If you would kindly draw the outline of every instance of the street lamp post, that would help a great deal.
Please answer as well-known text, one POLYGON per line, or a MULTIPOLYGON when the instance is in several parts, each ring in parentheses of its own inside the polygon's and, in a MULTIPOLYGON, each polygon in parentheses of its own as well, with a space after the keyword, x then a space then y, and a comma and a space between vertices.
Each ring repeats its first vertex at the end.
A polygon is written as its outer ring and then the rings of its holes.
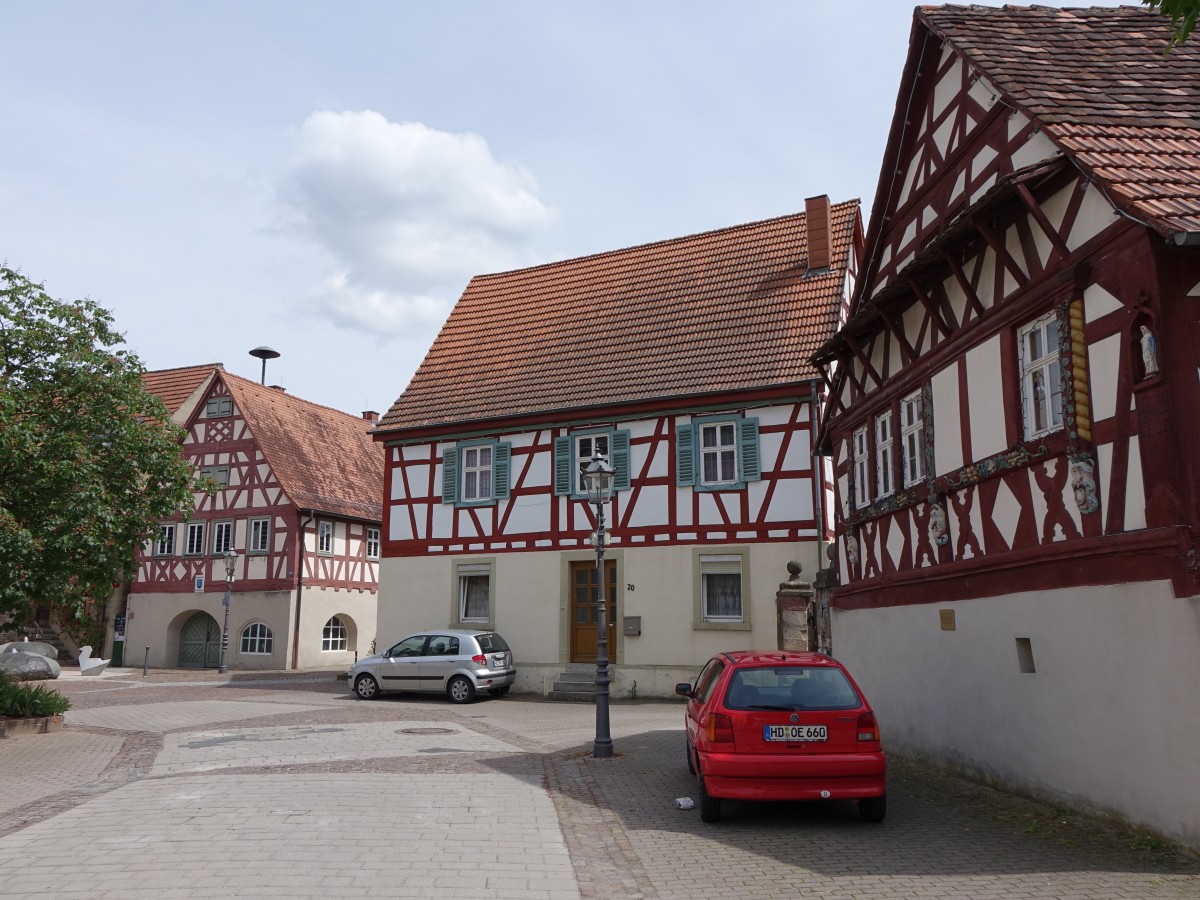
POLYGON ((226 573, 226 586, 223 599, 224 611, 224 621, 218 671, 221 675, 228 671, 227 660, 229 633, 230 596, 238 554, 230 548, 222 556, 226 573))
POLYGON ((610 758, 613 754, 613 744, 610 736, 609 721, 609 689, 611 678, 609 670, 604 560, 605 538, 604 508, 611 496, 613 481, 613 470, 597 452, 585 471, 584 476, 589 500, 596 506, 597 520, 596 539, 598 598, 598 622, 599 632, 597 643, 595 685, 596 729, 593 754, 594 758, 610 758))

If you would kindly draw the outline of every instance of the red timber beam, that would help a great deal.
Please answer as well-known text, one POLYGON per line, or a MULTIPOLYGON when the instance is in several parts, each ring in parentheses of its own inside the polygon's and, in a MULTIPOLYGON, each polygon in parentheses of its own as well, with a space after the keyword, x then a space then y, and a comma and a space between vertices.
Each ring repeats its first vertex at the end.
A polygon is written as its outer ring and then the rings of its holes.
MULTIPOLYGON (((847 334, 843 338, 854 355, 862 365, 865 371, 874 379, 876 386, 882 386, 883 380, 863 351, 862 347, 856 339, 851 335, 847 334)), ((859 386, 864 393, 865 383, 860 381, 859 386)))
POLYGON ((910 275, 905 278, 906 283, 921 303, 943 337, 950 337, 952 330, 944 319, 941 312, 930 297, 910 275))
POLYGON ((1010 254, 998 235, 987 225, 982 220, 975 218, 970 218, 970 224, 985 240, 1017 282, 1019 287, 1024 288, 1029 283, 1029 276, 1023 271, 1010 254))

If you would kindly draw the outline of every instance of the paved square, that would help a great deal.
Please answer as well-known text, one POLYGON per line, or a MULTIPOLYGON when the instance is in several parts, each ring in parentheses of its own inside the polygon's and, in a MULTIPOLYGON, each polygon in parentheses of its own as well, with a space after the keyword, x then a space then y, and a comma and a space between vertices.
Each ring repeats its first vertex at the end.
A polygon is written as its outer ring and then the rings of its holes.
POLYGON ((232 721, 315 710, 317 706, 278 703, 211 700, 198 700, 186 703, 171 702, 102 707, 67 711, 64 721, 69 725, 80 725, 130 731, 165 732, 182 728, 192 728, 212 723, 232 721))
POLYGON ((0 840, 0 868, 5 896, 110 900, 137 898, 313 897, 338 898, 426 898, 437 896, 574 900, 580 896, 555 809, 539 780, 497 775, 288 775, 178 777, 136 782, 0 840))

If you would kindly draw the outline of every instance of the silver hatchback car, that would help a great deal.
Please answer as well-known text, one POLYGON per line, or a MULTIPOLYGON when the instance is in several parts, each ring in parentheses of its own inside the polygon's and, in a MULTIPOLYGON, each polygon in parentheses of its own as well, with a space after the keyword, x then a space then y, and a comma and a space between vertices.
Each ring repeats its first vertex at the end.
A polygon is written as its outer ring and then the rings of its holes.
POLYGON ((445 692, 453 703, 470 703, 479 690, 486 690, 493 696, 501 697, 508 692, 517 677, 510 648, 497 632, 465 630, 434 630, 408 636, 380 654, 359 660, 348 672, 348 682, 359 699, 373 699, 384 691, 445 692))

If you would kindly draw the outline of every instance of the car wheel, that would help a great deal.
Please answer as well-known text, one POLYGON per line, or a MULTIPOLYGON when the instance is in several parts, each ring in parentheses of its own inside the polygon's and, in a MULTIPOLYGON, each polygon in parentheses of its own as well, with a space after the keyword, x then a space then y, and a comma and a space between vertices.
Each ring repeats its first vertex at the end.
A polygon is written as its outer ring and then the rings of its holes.
POLYGON ((689 773, 696 775, 696 770, 692 758, 692 752, 690 743, 685 739, 685 748, 689 773))
POLYGON ((463 704, 471 702, 474 698, 475 694, 475 688, 471 681, 463 676, 459 675, 450 679, 447 686, 447 694, 450 700, 457 704, 463 704))
POLYGON ((370 675, 365 674, 360 676, 355 680, 354 689, 358 698, 366 700, 375 699, 379 693, 378 682, 370 675))
POLYGON ((869 798, 863 799, 859 801, 859 808, 862 819, 867 822, 874 823, 882 822, 885 817, 886 811, 886 794, 879 797, 869 798))
POLYGON ((721 818, 721 799, 709 796, 702 777, 699 782, 699 788, 700 814, 701 820, 707 823, 719 822, 721 818))
POLYGON ((496 697, 504 697, 509 691, 511 686, 504 686, 490 689, 490 695, 496 697))

